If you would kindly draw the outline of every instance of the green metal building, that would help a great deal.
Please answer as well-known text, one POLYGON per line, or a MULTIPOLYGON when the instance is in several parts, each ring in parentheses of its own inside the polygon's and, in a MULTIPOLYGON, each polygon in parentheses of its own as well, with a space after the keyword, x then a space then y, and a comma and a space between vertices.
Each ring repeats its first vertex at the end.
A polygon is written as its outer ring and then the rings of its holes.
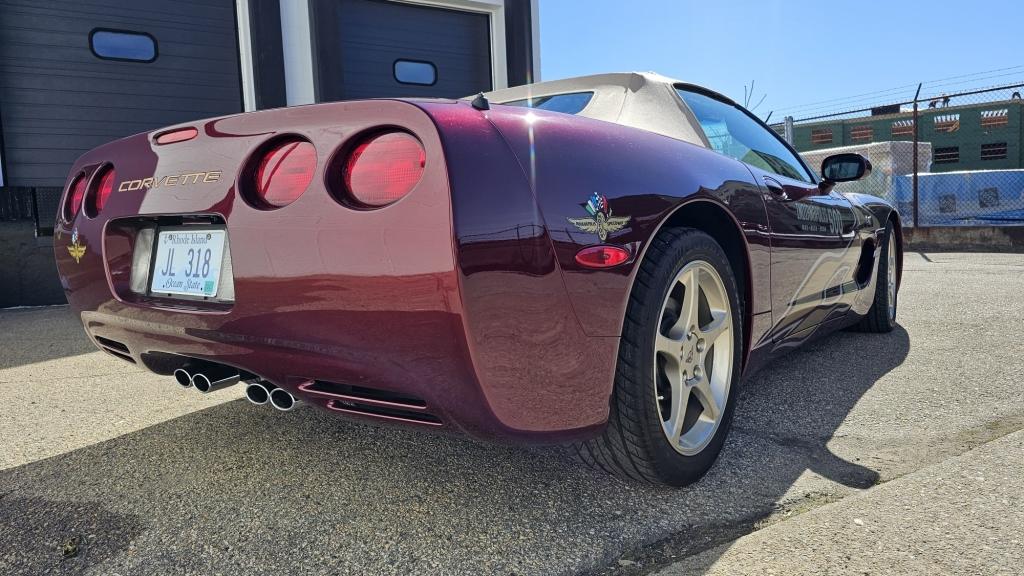
MULTIPOLYGON (((931 143, 933 152, 931 172, 942 172, 966 170, 1024 169, 1024 123, 1022 117, 1024 102, 1018 97, 1007 100, 956 106, 944 106, 937 100, 935 107, 922 107, 919 111, 919 141, 931 143)), ((876 109, 871 116, 798 123, 793 128, 794 147, 801 152, 818 149, 888 141, 912 141, 914 137, 914 125, 913 112, 905 108, 901 110, 876 109)), ((781 132, 781 124, 775 128, 781 132)))

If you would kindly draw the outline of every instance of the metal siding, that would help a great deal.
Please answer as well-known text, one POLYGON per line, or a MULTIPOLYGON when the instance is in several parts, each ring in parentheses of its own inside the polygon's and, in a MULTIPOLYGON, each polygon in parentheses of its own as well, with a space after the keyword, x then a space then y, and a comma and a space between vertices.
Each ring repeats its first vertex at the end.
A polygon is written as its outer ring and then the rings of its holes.
POLYGON ((232 0, 203 1, 119 0, 3 0, 0 4, 0 96, 8 186, 63 186, 70 165, 78 155, 105 142, 165 125, 242 111, 234 4, 232 0), (149 33, 156 38, 159 55, 154 63, 101 60, 92 54, 89 44, 89 32, 97 27, 149 33))
POLYGON ((506 54, 508 83, 509 87, 533 83, 534 79, 533 61, 534 63, 533 44, 532 13, 531 0, 506 0, 505 5, 506 15, 505 19, 506 31, 506 54))
POLYGON ((286 106, 285 79, 279 0, 249 0, 251 37, 255 86, 256 106, 259 110, 286 106))
POLYGON ((315 4, 318 83, 318 98, 323 101, 380 97, 458 97, 491 89, 490 20, 488 14, 398 3, 381 0, 320 0, 315 4), (437 67, 437 82, 432 86, 401 84, 393 76, 393 62, 398 59, 429 61, 437 67))
MULTIPOLYGON (((3 114, 3 100, 0 96, 0 190, 6 185, 6 176, 7 172, 6 163, 6 158, 5 154, 6 148, 4 143, 3 114)), ((0 219, 3 219, 3 210, 0 208, 0 219)), ((0 195, 0 207, 3 205, 3 199, 0 195)))

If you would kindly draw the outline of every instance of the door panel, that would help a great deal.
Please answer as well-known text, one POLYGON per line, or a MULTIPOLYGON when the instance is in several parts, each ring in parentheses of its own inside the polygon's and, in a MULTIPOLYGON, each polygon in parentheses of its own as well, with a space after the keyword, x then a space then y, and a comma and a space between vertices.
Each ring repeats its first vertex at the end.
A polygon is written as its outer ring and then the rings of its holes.
POLYGON ((677 87, 677 91, 698 122, 712 149, 745 163, 758 183, 764 190, 772 247, 771 268, 772 315, 773 323, 772 338, 778 341, 846 313, 843 296, 851 287, 861 251, 854 208, 846 198, 837 194, 823 194, 815 179, 794 149, 763 123, 743 108, 720 96, 695 87, 677 87))
POLYGON ((775 339, 784 339, 795 333, 845 313, 842 296, 849 291, 849 282, 853 280, 860 255, 861 243, 856 233, 856 222, 852 204, 839 194, 822 194, 816 185, 787 178, 752 167, 752 171, 763 181, 768 192, 766 203, 771 230, 772 250, 772 302, 775 339))

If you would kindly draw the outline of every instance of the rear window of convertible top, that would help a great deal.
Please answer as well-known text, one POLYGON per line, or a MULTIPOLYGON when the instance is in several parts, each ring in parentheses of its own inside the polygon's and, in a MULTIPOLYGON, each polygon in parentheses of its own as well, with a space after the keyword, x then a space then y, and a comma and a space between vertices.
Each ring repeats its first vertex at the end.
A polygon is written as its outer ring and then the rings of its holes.
POLYGON ((533 108, 569 114, 576 114, 583 110, 593 97, 593 92, 578 92, 574 93, 570 93, 541 96, 530 99, 525 99, 506 102, 501 104, 507 105, 533 108))

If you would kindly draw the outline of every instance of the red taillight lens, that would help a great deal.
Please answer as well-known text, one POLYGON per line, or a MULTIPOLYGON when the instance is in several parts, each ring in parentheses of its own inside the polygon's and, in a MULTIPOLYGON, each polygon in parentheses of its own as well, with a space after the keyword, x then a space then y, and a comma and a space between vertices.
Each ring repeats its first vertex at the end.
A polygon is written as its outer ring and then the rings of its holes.
POLYGON ((113 190, 116 177, 116 171, 111 167, 109 167, 101 174, 91 199, 90 213, 94 216, 99 213, 103 209, 113 190))
POLYGON ((373 207, 385 206, 398 200, 410 192, 422 177, 425 165, 425 151, 419 140, 405 132, 391 132, 371 137, 357 145, 348 157, 344 167, 344 183, 349 193, 355 201, 364 206, 373 207))
POLYGON ((317 163, 316 150, 311 143, 304 141, 288 141, 277 145, 266 153, 259 163, 256 174, 256 190, 259 202, 270 208, 279 208, 294 202, 306 189, 312 180, 317 163))
POLYGON ((70 221, 77 215, 80 209, 86 192, 87 180, 84 174, 79 174, 72 183, 69 188, 65 212, 66 219, 70 221))
POLYGON ((597 269, 614 267, 625 262, 630 258, 630 253, 626 250, 622 248, 614 246, 591 246, 582 249, 576 254, 575 259, 577 263, 584 267, 597 269))

